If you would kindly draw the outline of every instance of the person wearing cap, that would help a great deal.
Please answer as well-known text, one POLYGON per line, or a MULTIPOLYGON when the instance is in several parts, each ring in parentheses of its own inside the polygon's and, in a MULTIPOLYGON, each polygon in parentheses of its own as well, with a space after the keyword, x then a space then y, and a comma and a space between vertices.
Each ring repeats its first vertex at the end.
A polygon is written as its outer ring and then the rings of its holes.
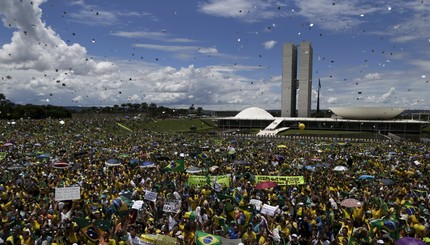
POLYGON ((290 237, 289 235, 289 240, 287 244, 288 245, 299 245, 301 244, 299 238, 299 236, 295 233, 293 233, 293 235, 292 233, 290 237))

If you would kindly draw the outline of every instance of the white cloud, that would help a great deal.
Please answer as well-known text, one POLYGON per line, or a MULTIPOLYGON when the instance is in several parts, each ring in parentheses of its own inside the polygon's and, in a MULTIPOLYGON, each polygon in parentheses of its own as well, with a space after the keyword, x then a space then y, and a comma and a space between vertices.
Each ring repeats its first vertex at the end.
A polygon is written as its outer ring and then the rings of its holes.
POLYGON ((263 43, 264 48, 267 49, 272 49, 275 45, 277 42, 274 40, 269 40, 271 41, 267 41, 263 43))
POLYGON ((101 62, 97 63, 90 59, 86 58, 87 53, 86 49, 78 44, 67 45, 51 28, 46 26, 41 20, 42 11, 39 6, 43 1, 33 1, 33 5, 26 1, 22 1, 5 0, 0 2, 0 14, 5 25, 9 23, 18 30, 14 32, 10 43, 4 44, 0 50, 0 66, 5 68, 22 69, 22 70, 33 69, 40 71, 60 69, 58 70, 72 70, 76 74, 99 73, 111 69, 111 64, 107 62, 101 62))
POLYGON ((285 11, 277 9, 286 6, 284 2, 273 0, 210 0, 199 4, 199 10, 203 13, 216 16, 230 18, 234 18, 240 21, 247 22, 254 22, 263 20, 275 17, 284 17, 287 15, 285 11))
POLYGON ((337 98, 335 97, 330 97, 327 99, 327 103, 330 104, 336 104, 337 102, 337 98))
POLYGON ((380 74, 378 73, 368 73, 370 74, 366 74, 363 78, 365 80, 377 80, 381 79, 380 74))
POLYGON ((157 17, 147 12, 139 11, 125 11, 118 9, 119 10, 110 11, 104 10, 103 7, 98 6, 85 3, 83 0, 77 1, 71 1, 69 4, 81 7, 78 11, 68 13, 68 17, 70 17, 70 20, 81 24, 92 26, 112 26, 120 24, 124 24, 121 20, 122 17, 133 17, 140 18, 145 17, 153 21, 157 21, 158 19, 157 17))
POLYGON ((161 41, 166 42, 187 43, 195 42, 196 41, 188 38, 176 38, 162 31, 161 32, 141 31, 115 31, 117 32, 112 32, 111 35, 116 36, 127 38, 141 38, 145 39, 161 41))
POLYGON ((306 0, 308 1, 295 0, 295 4, 299 7, 299 11, 296 12, 307 19, 312 23, 316 24, 323 29, 335 31, 349 29, 365 22, 360 15, 365 15, 374 13, 380 9, 374 3, 367 3, 357 0, 329 2, 324 0, 306 0))

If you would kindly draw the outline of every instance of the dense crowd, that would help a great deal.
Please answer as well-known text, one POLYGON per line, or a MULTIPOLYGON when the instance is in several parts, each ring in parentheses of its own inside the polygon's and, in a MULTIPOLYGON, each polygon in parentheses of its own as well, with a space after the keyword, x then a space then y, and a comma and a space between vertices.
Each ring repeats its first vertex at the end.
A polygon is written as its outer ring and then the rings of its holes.
POLYGON ((193 133, 159 133, 147 131, 130 131, 110 120, 61 121, 55 120, 21 120, 14 122, 1 122, 0 175, 0 244, 151 244, 156 235, 166 238, 164 244, 174 241, 178 244, 217 244, 215 240, 203 241, 198 240, 198 232, 222 238, 223 243, 238 244, 393 244, 402 239, 413 238, 429 243, 430 165, 429 144, 406 142, 387 142, 359 143, 306 141, 277 138, 227 136, 193 133), (304 184, 278 185, 268 188, 256 188, 256 175, 281 176, 303 176, 304 184), (73 200, 56 200, 55 189, 61 187, 80 187, 80 198, 73 200), (187 180, 192 175, 206 176, 208 182, 198 185, 190 184, 187 180), (164 208, 167 201, 178 203, 178 212, 167 212, 164 208), (213 176, 228 175, 229 185, 215 183, 213 176), (185 165, 184 171, 167 167, 182 160, 185 165), (262 207, 255 203, 266 204, 275 208, 274 212, 261 212, 262 207), (55 168, 51 163, 68 162, 68 168, 55 168), (156 200, 145 200, 146 192, 157 193, 156 200), (110 159, 117 159, 121 165, 109 166, 105 163, 110 159), (201 169, 200 173, 191 173, 185 170, 192 166, 201 169), (143 201, 138 209, 132 207, 137 201, 143 201), (143 167, 141 163, 154 163, 143 167))

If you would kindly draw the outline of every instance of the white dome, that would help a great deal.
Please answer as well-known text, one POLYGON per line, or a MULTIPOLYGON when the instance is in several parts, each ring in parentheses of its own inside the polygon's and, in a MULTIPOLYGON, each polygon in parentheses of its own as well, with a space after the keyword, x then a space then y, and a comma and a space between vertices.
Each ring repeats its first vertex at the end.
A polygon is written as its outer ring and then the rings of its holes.
POLYGON ((275 118, 269 113, 265 110, 257 107, 251 107, 246 109, 245 109, 238 113, 235 117, 235 118, 242 119, 269 119, 271 120, 275 118))
POLYGON ((400 108, 378 107, 333 107, 329 108, 332 112, 341 117, 347 119, 370 119, 368 120, 377 119, 391 119, 395 117, 404 111, 404 109, 400 108))

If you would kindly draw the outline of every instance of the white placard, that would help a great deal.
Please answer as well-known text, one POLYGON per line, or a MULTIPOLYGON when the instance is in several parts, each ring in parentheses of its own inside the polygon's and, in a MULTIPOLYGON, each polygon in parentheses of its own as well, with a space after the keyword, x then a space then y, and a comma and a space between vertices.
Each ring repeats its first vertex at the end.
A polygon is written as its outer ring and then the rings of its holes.
POLYGON ((254 206, 257 210, 260 210, 262 205, 262 201, 257 199, 251 199, 249 203, 254 206))
POLYGON ((177 213, 181 210, 181 202, 180 202, 177 200, 172 199, 170 200, 165 201, 163 208, 163 210, 164 212, 177 213))
POLYGON ((142 200, 137 200, 133 202, 132 209, 136 209, 138 210, 142 208, 144 201, 142 200))
POLYGON ((274 216, 276 211, 279 208, 276 206, 271 206, 267 204, 263 204, 262 208, 260 213, 262 214, 266 214, 270 216, 274 216))
POLYGON ((153 192, 151 191, 145 190, 145 195, 144 200, 151 201, 151 202, 155 202, 157 198, 158 193, 157 192, 153 192))
POLYGON ((56 201, 71 200, 76 200, 80 199, 80 187, 66 187, 62 188, 55 188, 55 199, 56 201))

